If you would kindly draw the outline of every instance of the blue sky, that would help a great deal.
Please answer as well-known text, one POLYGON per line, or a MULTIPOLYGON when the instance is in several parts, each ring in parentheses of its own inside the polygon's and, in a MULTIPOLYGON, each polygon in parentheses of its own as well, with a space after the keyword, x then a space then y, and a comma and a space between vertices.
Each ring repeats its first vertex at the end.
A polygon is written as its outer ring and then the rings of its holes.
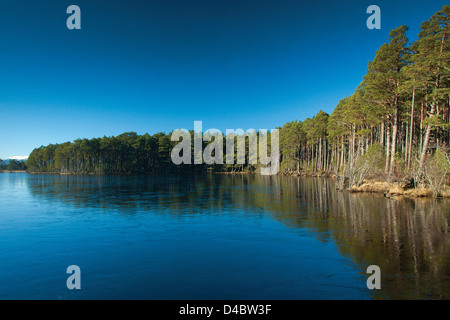
POLYGON ((321 109, 330 114, 340 99, 353 93, 366 71, 368 61, 372 59, 380 45, 388 41, 389 30, 404 24, 409 27, 408 38, 415 41, 421 23, 430 17, 444 5, 446 1, 387 1, 383 0, 315 1, 178 0, 150 1, 20 0, 10 1, 0 0, 0 158, 28 155, 35 147, 77 139, 116 135, 129 131, 144 133, 169 132, 178 128, 193 129, 194 120, 203 120, 203 129, 271 129, 293 120, 311 117, 321 109), (382 30, 368 30, 366 8, 372 4, 381 6, 382 30), (73 3, 81 8, 81 30, 67 30, 67 7, 73 3))

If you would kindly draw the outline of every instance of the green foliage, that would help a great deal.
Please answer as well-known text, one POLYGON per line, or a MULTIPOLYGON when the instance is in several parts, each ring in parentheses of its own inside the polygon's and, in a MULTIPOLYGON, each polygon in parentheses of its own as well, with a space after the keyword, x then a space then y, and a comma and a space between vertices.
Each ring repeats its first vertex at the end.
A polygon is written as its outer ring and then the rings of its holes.
POLYGON ((0 170, 17 171, 23 171, 28 170, 24 161, 20 161, 12 159, 7 163, 3 161, 0 158, 0 170))
POLYGON ((425 175, 428 185, 432 188, 434 197, 438 197, 439 196, 446 181, 447 175, 450 171, 450 158, 449 153, 441 149, 437 149, 435 153, 431 158, 427 160, 424 171, 425 175))
POLYGON ((384 167, 384 162, 385 150, 383 146, 379 143, 374 143, 369 147, 364 155, 358 159, 359 164, 360 163, 369 163, 372 172, 380 172, 384 167))
POLYGON ((164 172, 170 162, 170 158, 171 142, 169 136, 162 133, 158 133, 153 136, 147 134, 140 136, 133 132, 128 132, 115 137, 111 137, 95 138, 90 140, 86 139, 78 139, 73 142, 68 142, 57 145, 51 145, 35 149, 30 155, 27 164, 29 171, 38 172, 73 173, 90 174, 131 174, 164 172))
POLYGON ((299 163, 301 158, 301 154, 300 154, 302 146, 306 144, 307 138, 306 139, 307 134, 304 130, 302 122, 296 121, 286 123, 281 129, 280 132, 280 147, 282 155, 281 170, 283 172, 287 172, 294 171, 299 169, 299 163))

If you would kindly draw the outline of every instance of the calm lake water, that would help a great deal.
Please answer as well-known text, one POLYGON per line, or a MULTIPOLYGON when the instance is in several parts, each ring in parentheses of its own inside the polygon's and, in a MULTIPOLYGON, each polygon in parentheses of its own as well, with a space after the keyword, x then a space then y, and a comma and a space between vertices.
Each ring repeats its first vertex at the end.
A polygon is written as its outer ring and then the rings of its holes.
POLYGON ((163 177, 159 176, 131 177, 100 177, 12 174, 0 174, 0 299, 353 299, 450 299, 450 239, 449 235, 450 201, 428 199, 388 199, 377 195, 336 192, 333 180, 285 177, 229 176, 163 177), (81 269, 81 290, 68 291, 66 270, 69 265, 78 265, 81 269), (370 291, 366 285, 368 265, 378 265, 381 269, 381 290, 370 291))

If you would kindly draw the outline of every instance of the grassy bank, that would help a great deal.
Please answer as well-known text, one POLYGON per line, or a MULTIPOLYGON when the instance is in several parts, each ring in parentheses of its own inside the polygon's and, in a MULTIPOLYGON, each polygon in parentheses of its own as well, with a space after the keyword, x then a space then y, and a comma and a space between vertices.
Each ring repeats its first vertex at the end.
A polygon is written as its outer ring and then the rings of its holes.
POLYGON ((412 197, 429 197, 450 198, 450 186, 443 186, 440 191, 436 194, 434 190, 430 187, 425 186, 416 188, 412 187, 412 188, 405 184, 396 182, 394 183, 389 183, 385 181, 369 180, 364 180, 363 184, 359 186, 353 186, 348 190, 351 192, 363 192, 378 193, 383 194, 387 197, 407 196, 412 197))

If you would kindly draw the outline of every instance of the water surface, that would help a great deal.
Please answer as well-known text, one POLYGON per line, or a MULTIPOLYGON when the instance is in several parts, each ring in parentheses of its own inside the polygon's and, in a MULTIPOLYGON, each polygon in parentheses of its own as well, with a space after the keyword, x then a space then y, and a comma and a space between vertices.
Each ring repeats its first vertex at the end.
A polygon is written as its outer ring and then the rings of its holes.
POLYGON ((449 232, 450 202, 446 200, 420 199, 388 199, 377 195, 336 192, 333 180, 286 177, 224 176, 169 177, 157 176, 122 177, 112 176, 66 176, 15 174, 0 174, 0 299, 358 299, 450 299, 450 241, 449 232), (81 290, 71 291, 66 288, 66 270, 69 265, 78 265, 81 269, 81 290), (368 265, 378 265, 382 272, 382 289, 371 291, 366 286, 368 265))

